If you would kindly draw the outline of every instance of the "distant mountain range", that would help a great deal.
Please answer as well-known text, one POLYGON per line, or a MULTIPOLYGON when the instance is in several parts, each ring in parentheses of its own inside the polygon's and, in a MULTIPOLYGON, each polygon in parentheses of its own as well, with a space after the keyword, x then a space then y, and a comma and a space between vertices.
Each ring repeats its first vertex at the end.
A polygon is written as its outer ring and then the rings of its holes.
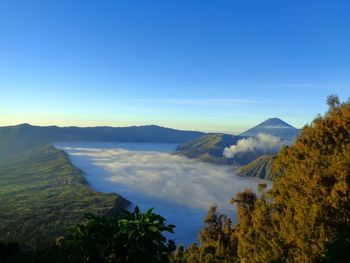
POLYGON ((256 137, 259 133, 263 133, 278 137, 284 140, 295 140, 299 133, 299 129, 296 128, 278 118, 270 118, 254 127, 249 129, 246 131, 240 134, 240 136, 251 137, 256 137))
POLYGON ((38 146, 56 142, 70 142, 74 141, 85 142, 136 142, 159 143, 183 143, 194 139, 204 135, 206 133, 195 131, 185 131, 161 127, 153 125, 145 126, 119 127, 94 127, 84 128, 78 127, 38 126, 34 126, 27 124, 20 124, 22 125, 0 127, 0 159, 12 156, 38 146))
POLYGON ((227 158, 223 156, 224 148, 236 145, 239 140, 255 137, 260 133, 276 136, 288 143, 294 141, 300 131, 279 118, 271 118, 244 132, 237 136, 233 135, 218 133, 212 133, 210 134, 197 131, 185 131, 161 127, 153 125, 143 126, 119 127, 93 127, 83 128, 79 127, 37 126, 26 124, 12 126, 0 127, 0 160, 8 158, 15 155, 29 150, 42 145, 60 142, 71 142, 75 141, 84 142, 120 142, 173 143, 178 143, 177 153, 182 154, 190 158, 195 158, 207 162, 219 164, 228 164, 245 165, 265 154, 277 154, 275 152, 259 150, 248 152, 244 152, 237 154, 232 158, 227 158))

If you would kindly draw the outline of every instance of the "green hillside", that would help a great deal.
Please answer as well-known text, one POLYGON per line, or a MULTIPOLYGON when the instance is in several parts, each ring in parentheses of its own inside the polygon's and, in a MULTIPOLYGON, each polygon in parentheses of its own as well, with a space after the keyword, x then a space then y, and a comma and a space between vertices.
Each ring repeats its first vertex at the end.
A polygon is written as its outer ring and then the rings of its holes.
POLYGON ((271 180, 272 178, 272 163, 276 157, 275 155, 263 155, 254 160, 246 165, 239 167, 234 170, 235 174, 242 176, 258 177, 259 178, 271 180))
POLYGON ((23 244, 31 246, 44 246, 54 237, 64 234, 66 228, 73 226, 82 221, 85 214, 90 213, 99 215, 114 214, 120 212, 128 206, 129 202, 115 194, 107 194, 95 192, 90 188, 78 169, 72 165, 66 153, 50 145, 46 145, 16 156, 0 163, 0 240, 13 241, 18 241, 23 244))

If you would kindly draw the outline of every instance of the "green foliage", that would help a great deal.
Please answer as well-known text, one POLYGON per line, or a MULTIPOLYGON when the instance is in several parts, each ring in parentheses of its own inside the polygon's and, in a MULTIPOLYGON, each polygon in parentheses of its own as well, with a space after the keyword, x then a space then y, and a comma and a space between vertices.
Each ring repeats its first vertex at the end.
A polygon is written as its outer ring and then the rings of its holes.
POLYGON ((237 239, 236 232, 232 225, 231 220, 225 215, 217 213, 217 208, 215 207, 211 207, 205 219, 205 225, 203 229, 200 234, 200 238, 201 246, 199 249, 200 257, 200 262, 235 262, 227 259, 236 258, 236 252, 235 248, 237 245, 237 239))
POLYGON ((183 246, 182 245, 178 246, 176 252, 170 255, 169 256, 170 262, 173 263, 185 263, 189 262, 194 263, 199 263, 201 262, 201 258, 199 248, 196 243, 193 243, 185 250, 183 246))
POLYGON ((165 224, 166 220, 151 209, 142 214, 137 206, 133 212, 128 212, 120 218, 112 218, 87 215, 87 222, 79 225, 71 230, 70 235, 59 240, 56 247, 61 248, 69 262, 164 262, 168 262, 168 255, 175 250, 175 243, 169 239, 168 243, 166 239, 163 235, 163 231, 173 233, 174 226, 165 224))
POLYGON ((340 103, 337 97, 331 96, 328 101, 330 107, 325 116, 316 118, 311 125, 305 127, 293 146, 283 148, 277 158, 273 163, 274 175, 275 179, 271 190, 254 200, 249 200, 245 198, 243 207, 238 205, 239 242, 237 248, 239 257, 241 262, 345 262, 349 256, 350 242, 350 168, 350 102, 340 103))
POLYGON ((65 229, 76 225, 84 220, 85 213, 90 213, 101 215, 117 213, 126 208, 129 203, 124 199, 114 194, 106 194, 94 192, 86 183, 79 170, 72 165, 64 152, 49 145, 40 147, 2 162, 0 162, 0 239, 9 242, 19 242, 22 246, 39 247, 47 246, 55 237, 65 234, 65 229))
POLYGON ((288 262, 310 262, 324 259, 328 257, 341 257, 349 250, 350 210, 350 108, 350 102, 340 103, 336 95, 328 98, 329 110, 324 116, 316 118, 311 125, 304 127, 303 131, 293 146, 283 148, 275 163, 275 172, 282 175, 276 179, 269 195, 272 201, 273 208, 271 212, 271 217, 278 226, 279 246, 276 246, 276 252, 288 262), (339 255, 336 249, 330 249, 334 243, 345 248, 339 255), (283 251, 282 255, 278 250, 283 251))
POLYGON ((176 253, 172 255, 171 262, 200 262, 211 263, 220 262, 224 263, 233 262, 237 262, 237 244, 238 240, 236 232, 237 231, 231 221, 227 216, 217 212, 217 208, 214 206, 210 208, 205 219, 205 224, 203 229, 200 234, 200 240, 201 246, 198 248, 196 244, 192 244, 188 249, 184 251, 182 246, 179 246, 176 253))

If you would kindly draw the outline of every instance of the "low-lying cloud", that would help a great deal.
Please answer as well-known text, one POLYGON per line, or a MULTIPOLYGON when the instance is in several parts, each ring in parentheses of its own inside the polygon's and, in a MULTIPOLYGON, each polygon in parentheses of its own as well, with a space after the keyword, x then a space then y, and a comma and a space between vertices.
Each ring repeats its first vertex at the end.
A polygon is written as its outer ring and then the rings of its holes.
POLYGON ((224 148, 223 155, 228 158, 232 158, 236 155, 242 153, 260 151, 276 151, 280 149, 282 145, 283 141, 279 138, 275 136, 269 135, 264 133, 260 133, 255 137, 238 140, 237 144, 224 148))
MULTIPOLYGON (((226 212, 235 218, 233 206, 229 204, 229 200, 238 192, 248 188, 256 188, 260 180, 253 178, 244 178, 234 175, 232 166, 219 166, 200 162, 181 156, 165 152, 145 151, 130 151, 126 149, 112 148, 92 148, 87 147, 62 147, 70 154, 72 162, 86 173, 85 177, 95 190, 103 192, 116 192, 144 209, 155 207, 157 211, 167 218, 169 223, 173 223, 178 226, 176 230, 176 239, 185 244, 196 240, 205 215, 209 207, 215 204, 219 206, 220 210, 226 212)), ((153 145, 149 145, 150 150, 154 149, 153 145)))

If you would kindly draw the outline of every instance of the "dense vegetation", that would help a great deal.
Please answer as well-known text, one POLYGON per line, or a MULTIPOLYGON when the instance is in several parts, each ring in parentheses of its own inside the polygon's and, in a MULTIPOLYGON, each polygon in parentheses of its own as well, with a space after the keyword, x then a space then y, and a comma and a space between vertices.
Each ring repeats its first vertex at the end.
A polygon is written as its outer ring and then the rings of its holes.
POLYGON ((71 164, 65 152, 50 145, 46 145, 32 150, 7 160, 0 162, 0 241, 15 242, 32 247, 41 247, 47 245, 54 237, 64 234, 66 228, 73 226, 83 221, 85 213, 92 213, 98 215, 115 214, 126 208, 129 202, 115 194, 108 194, 98 193, 91 190, 78 169, 71 164))
POLYGON ((215 208, 210 209, 200 236, 200 246, 194 245, 185 250, 180 246, 173 257, 173 262, 347 262, 350 256, 350 101, 341 104, 336 96, 331 96, 328 100, 329 110, 323 117, 319 116, 309 125, 304 128, 294 145, 283 148, 273 165, 273 169, 275 178, 271 190, 265 191, 266 185, 259 185, 260 196, 247 190, 238 194, 232 201, 237 205, 238 213, 238 224, 232 224, 226 215, 218 214, 215 208))
POLYGON ((133 213, 127 211, 117 216, 98 216, 87 214, 85 222, 70 229, 66 236, 60 236, 49 246, 43 249, 37 250, 23 250, 15 243, 6 243, 0 242, 0 262, 45 263, 59 263, 63 262, 80 263, 93 263, 112 262, 123 263, 142 262, 146 263, 167 262, 169 257, 176 248, 174 241, 165 239, 163 232, 168 232, 173 233, 174 226, 165 224, 166 220, 151 209, 143 213, 136 207, 133 213))
POLYGON ((174 225, 166 225, 165 220, 162 216, 155 214, 152 208, 142 214, 137 206, 133 212, 125 211, 123 215, 119 218, 114 218, 98 217, 91 215, 87 215, 88 222, 80 225, 73 229, 66 238, 60 238, 55 247, 59 247, 64 260, 68 260, 71 262, 161 262, 167 261, 168 255, 177 248, 172 240, 167 241, 162 232, 168 232, 173 233, 174 225))

